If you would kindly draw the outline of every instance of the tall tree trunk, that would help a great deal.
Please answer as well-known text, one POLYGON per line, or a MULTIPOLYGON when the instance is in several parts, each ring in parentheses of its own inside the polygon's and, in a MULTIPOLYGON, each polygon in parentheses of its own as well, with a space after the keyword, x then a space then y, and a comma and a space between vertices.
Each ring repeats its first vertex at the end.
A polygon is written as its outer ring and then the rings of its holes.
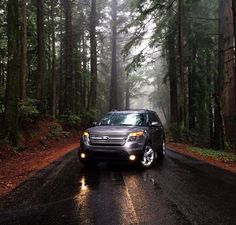
POLYGON ((82 92, 81 94, 82 88, 82 61, 81 63, 82 57, 82 47, 81 42, 82 36, 81 38, 81 33, 80 31, 74 39, 74 43, 73 46, 75 46, 74 61, 74 65, 73 67, 75 72, 74 83, 75 92, 74 101, 74 110, 75 114, 79 114, 81 111, 81 98, 82 92))
POLYGON ((185 123, 185 110, 186 112, 185 106, 186 108, 185 99, 185 88, 184 69, 184 57, 183 38, 183 0, 179 0, 179 67, 180 85, 180 95, 179 114, 179 121, 183 127, 185 123))
POLYGON ((5 130, 7 138, 15 145, 17 144, 18 128, 18 110, 19 88, 20 75, 19 54, 19 17, 18 13, 19 7, 18 0, 8 0, 7 7, 8 12, 7 15, 8 28, 7 32, 8 40, 8 58, 7 85, 6 89, 5 116, 5 130))
POLYGON ((114 110, 117 109, 118 100, 116 99, 118 98, 117 93, 117 58, 116 60, 117 54, 117 0, 112 0, 112 63, 111 76, 110 95, 110 110, 114 110))
POLYGON ((123 110, 125 106, 124 107, 125 99, 125 95, 124 97, 125 89, 125 78, 123 74, 125 73, 125 71, 122 65, 124 63, 122 59, 121 50, 122 52, 122 47, 120 43, 123 41, 125 41, 118 36, 119 39, 117 39, 117 96, 120 96, 117 99, 117 109, 119 110, 123 110))
POLYGON ((195 100, 196 96, 196 79, 195 81, 196 73, 196 65, 195 60, 196 62, 197 48, 197 44, 196 42, 197 40, 193 38, 191 41, 193 43, 190 47, 189 45, 190 50, 189 53, 190 57, 189 61, 190 61, 188 81, 189 87, 188 86, 189 93, 188 100, 189 98, 188 104, 189 102, 189 128, 190 130, 194 130, 196 127, 196 104, 195 100))
POLYGON ((96 32, 96 0, 91 0, 91 5, 90 24, 90 44, 91 50, 90 48, 91 58, 91 83, 90 90, 89 103, 89 107, 90 109, 94 109, 96 108, 97 96, 97 51, 96 32))
POLYGON ((83 27, 82 34, 83 56, 82 54, 83 62, 83 66, 82 83, 82 94, 81 99, 82 97, 81 101, 82 99, 81 104, 84 112, 87 107, 87 99, 86 95, 87 91, 87 79, 88 81, 87 76, 87 54, 86 45, 86 41, 84 26, 83 27))
POLYGON ((126 88, 125 103, 125 109, 128 110, 130 109, 130 85, 129 80, 129 76, 127 73, 126 82, 126 88))
MULTIPOLYGON (((208 143, 211 148, 215 147, 214 146, 213 139, 214 141, 214 132, 213 109, 212 89, 211 88, 208 92, 207 101, 207 109, 206 109, 208 113, 208 129, 209 133, 208 134, 209 138, 209 142, 208 143)), ((208 87, 213 87, 213 77, 211 71, 213 70, 212 65, 212 55, 213 55, 209 49, 206 53, 206 63, 205 67, 206 67, 207 84, 208 87)))
MULTIPOLYGON (((232 0, 233 17, 234 25, 234 42, 235 40, 234 47, 234 59, 235 57, 234 69, 235 85, 236 88, 236 2, 235 0, 232 0)), ((235 97, 236 95, 236 89, 235 90, 235 97)), ((236 101, 236 99, 234 100, 236 101)), ((234 103, 236 104, 236 102, 234 103)))
POLYGON ((59 73, 60 74, 59 77, 58 93, 59 97, 59 114, 62 115, 64 111, 64 77, 63 56, 64 41, 63 30, 63 11, 61 8, 60 13, 60 22, 59 26, 60 34, 60 52, 59 73))
POLYGON ((57 99, 57 77, 55 63, 55 56, 56 52, 55 47, 55 27, 54 10, 55 5, 54 4, 54 0, 51 0, 51 7, 50 11, 51 17, 51 21, 52 45, 52 66, 51 70, 52 80, 52 98, 51 113, 54 119, 56 118, 57 99))
POLYGON ((223 123, 222 108, 222 96, 224 85, 224 59, 225 61, 224 52, 224 4, 224 0, 219 0, 219 23, 218 28, 219 32, 218 45, 218 73, 214 83, 215 83, 215 96, 214 94, 215 100, 215 129, 215 147, 218 149, 224 149, 225 147, 225 135, 223 123))
POLYGON ((71 1, 69 0, 63 0, 65 13, 65 28, 66 32, 65 35, 66 42, 65 47, 65 56, 66 60, 65 71, 65 85, 64 104, 64 113, 69 114, 67 113, 72 113, 73 105, 73 99, 72 92, 73 94, 72 85, 72 79, 73 81, 72 74, 72 18, 71 5, 71 1))
POLYGON ((233 23, 233 17, 231 0, 219 0, 219 14, 220 24, 219 29, 220 39, 223 38, 220 41, 219 67, 219 75, 223 77, 223 81, 224 81, 220 98, 222 107, 223 118, 225 127, 225 134, 226 140, 229 144, 233 144, 236 146, 236 132, 235 128, 236 124, 235 120, 236 118, 235 92, 236 94, 235 87, 234 64, 234 56, 233 47, 234 43, 233 40, 234 36, 233 23))
POLYGON ((45 63, 45 53, 44 26, 44 5, 43 0, 37 0, 37 60, 38 64, 37 73, 37 78, 36 97, 40 102, 40 108, 43 109, 43 87, 45 68, 46 64, 45 63))
POLYGON ((26 98, 26 82, 28 74, 27 54, 27 15, 26 0, 20 0, 21 6, 21 14, 20 19, 21 17, 20 24, 21 28, 20 31, 20 35, 21 41, 20 45, 21 49, 21 54, 20 61, 21 59, 20 66, 20 99, 23 100, 26 98))
MULTIPOLYGON (((169 25, 169 29, 168 42, 167 41, 168 47, 168 70, 170 86, 170 122, 173 123, 177 123, 178 121, 178 104, 177 95, 178 97, 177 88, 177 71, 176 52, 176 42, 175 38, 176 34, 177 33, 173 32, 173 27, 170 21, 169 25)), ((169 10, 169 14, 171 17, 172 13, 171 10, 169 10)))
MULTIPOLYGON (((235 40, 234 38, 235 42, 235 49, 236 47, 236 1, 234 0, 232 0, 232 4, 233 14, 234 28, 234 34, 235 40)), ((236 50, 235 52, 235 61, 236 59, 236 50)), ((236 62, 235 63, 236 65, 236 62)))

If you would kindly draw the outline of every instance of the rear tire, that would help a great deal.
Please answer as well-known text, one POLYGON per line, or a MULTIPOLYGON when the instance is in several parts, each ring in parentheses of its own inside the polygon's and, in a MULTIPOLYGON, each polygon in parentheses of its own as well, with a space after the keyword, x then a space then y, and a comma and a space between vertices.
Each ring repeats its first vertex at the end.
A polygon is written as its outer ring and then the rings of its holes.
POLYGON ((166 153, 166 143, 165 138, 163 138, 162 145, 158 151, 157 153, 158 157, 158 159, 163 159, 165 157, 166 153))

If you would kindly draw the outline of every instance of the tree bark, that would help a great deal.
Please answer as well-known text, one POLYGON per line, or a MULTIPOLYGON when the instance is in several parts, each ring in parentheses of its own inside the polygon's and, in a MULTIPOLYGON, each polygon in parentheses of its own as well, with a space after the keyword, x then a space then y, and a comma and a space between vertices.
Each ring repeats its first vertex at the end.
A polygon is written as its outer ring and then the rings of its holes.
POLYGON ((179 121, 183 127, 185 123, 185 106, 186 108, 185 99, 185 89, 184 70, 184 60, 183 41, 183 0, 179 0, 179 67, 180 85, 180 95, 179 114, 179 121))
POLYGON ((88 82, 87 75, 87 57, 86 40, 84 27, 83 26, 82 34, 82 38, 83 52, 82 56, 83 60, 83 66, 82 83, 82 97, 81 95, 82 100, 81 104, 83 109, 84 112, 85 110, 88 106, 87 101, 88 103, 86 94, 87 92, 87 80, 88 82))
POLYGON ((193 38, 192 38, 191 42, 193 43, 190 47, 189 45, 190 50, 189 53, 190 57, 189 62, 190 60, 188 80, 189 88, 188 86, 189 94, 189 102, 188 100, 189 106, 188 105, 189 110, 189 128, 190 130, 194 130, 196 127, 196 104, 195 100, 196 96, 196 79, 195 81, 196 73, 196 62, 195 64, 197 53, 197 40, 193 38))
POLYGON ((224 46, 224 38, 223 36, 224 24, 222 19, 224 15, 222 8, 223 9, 224 0, 219 0, 219 23, 218 28, 219 32, 218 45, 218 72, 217 77, 216 77, 214 82, 215 86, 215 92, 214 96, 215 102, 215 114, 214 121, 215 127, 214 131, 215 135, 215 148, 218 149, 224 149, 225 143, 224 137, 222 112, 221 98, 223 89, 223 85, 224 79, 223 80, 224 74, 224 50, 223 52, 224 46))
POLYGON ((56 53, 55 44, 56 39, 55 36, 55 26, 54 9, 54 0, 51 0, 51 6, 50 10, 51 18, 51 25, 52 43, 52 66, 51 70, 52 82, 52 98, 51 113, 54 119, 56 118, 57 100, 57 77, 55 63, 55 57, 56 53))
POLYGON ((91 5, 90 24, 90 44, 91 50, 90 48, 91 60, 91 83, 90 90, 89 105, 89 109, 96 109, 97 97, 97 50, 96 31, 96 0, 91 0, 91 5))
POLYGON ((8 12, 7 15, 8 28, 7 32, 8 40, 8 60, 7 67, 8 65, 7 78, 6 94, 5 111, 5 127, 6 137, 14 144, 12 145, 17 145, 18 129, 18 110, 19 88, 20 75, 19 54, 19 13, 18 15, 19 5, 18 0, 8 0, 7 7, 8 12))
POLYGON ((37 74, 38 78, 37 76, 36 98, 40 101, 40 107, 42 110, 43 106, 43 85, 45 69, 45 49, 44 30, 44 5, 43 0, 37 0, 37 59, 38 63, 37 74))
MULTIPOLYGON (((235 84, 235 88, 236 86, 236 1, 234 0, 232 0, 233 17, 234 25, 234 43, 235 41, 234 46, 234 56, 235 60, 234 67, 234 72, 235 84)), ((235 97, 236 95, 236 89, 235 90, 235 97)), ((235 99, 235 105, 236 103, 236 97, 235 99)))
POLYGON ((125 103, 125 109, 128 110, 130 109, 130 85, 129 80, 129 76, 127 73, 126 82, 126 88, 125 103))
MULTIPOLYGON (((234 47, 236 48, 236 1, 234 0, 232 0, 232 4, 233 14, 234 28, 234 40, 235 42, 234 47)), ((235 68, 236 66, 236 49, 235 50, 235 68)), ((235 75, 236 77, 236 74, 235 75)))
POLYGON ((64 67, 63 54, 64 44, 63 27, 63 10, 61 7, 60 12, 60 22, 59 26, 60 34, 60 57, 59 68, 60 66, 59 73, 59 81, 58 88, 59 106, 59 114, 62 115, 64 110, 64 67))
POLYGON ((116 60, 117 54, 117 0, 112 0, 112 63, 111 76, 110 95, 110 110, 114 110, 117 109, 118 103, 117 97, 118 99, 117 92, 117 58, 116 60))
POLYGON ((232 46, 235 44, 233 40, 234 36, 233 21, 233 16, 231 0, 219 0, 219 52, 219 69, 218 67, 219 73, 219 79, 223 78, 220 85, 220 99, 219 99, 222 109, 223 119, 225 131, 225 137, 228 144, 232 144, 236 146, 236 137, 235 132, 236 132, 235 128, 236 124, 235 120, 236 115, 235 94, 236 93, 235 86, 234 63, 234 54, 232 46))
POLYGON ((25 100, 26 98, 26 82, 28 74, 27 54, 27 15, 26 0, 20 0, 21 8, 20 13, 21 11, 21 14, 20 19, 21 17, 20 24, 20 28, 21 26, 20 32, 21 36, 20 34, 21 41, 20 45, 21 51, 20 49, 21 54, 20 61, 21 59, 20 66, 20 98, 21 100, 25 100))
POLYGON ((63 0, 65 13, 65 27, 66 31, 65 36, 65 56, 66 60, 65 71, 65 84, 64 103, 64 113, 67 114, 72 113, 73 105, 73 100, 72 91, 73 93, 72 86, 72 39, 72 18, 71 5, 71 1, 69 0, 63 0))
MULTIPOLYGON (((177 88, 177 71, 176 52, 176 31, 175 33, 173 27, 170 22, 169 27, 169 31, 168 29, 169 34, 167 38, 168 38, 168 43, 167 41, 168 47, 168 71, 170 86, 170 122, 173 123, 177 123, 178 121, 178 104, 177 95, 178 97, 177 88)), ((172 16, 172 12, 170 10, 169 15, 172 16)))

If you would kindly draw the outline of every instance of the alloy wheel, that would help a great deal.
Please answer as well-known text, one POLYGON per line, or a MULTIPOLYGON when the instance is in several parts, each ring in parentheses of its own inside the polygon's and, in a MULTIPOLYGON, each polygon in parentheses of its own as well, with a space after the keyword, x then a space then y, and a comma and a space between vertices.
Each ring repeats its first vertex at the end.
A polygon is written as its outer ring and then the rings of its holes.
POLYGON ((143 157, 141 161, 142 166, 146 168, 150 167, 153 163, 155 159, 155 153, 151 146, 146 146, 145 149, 143 157))

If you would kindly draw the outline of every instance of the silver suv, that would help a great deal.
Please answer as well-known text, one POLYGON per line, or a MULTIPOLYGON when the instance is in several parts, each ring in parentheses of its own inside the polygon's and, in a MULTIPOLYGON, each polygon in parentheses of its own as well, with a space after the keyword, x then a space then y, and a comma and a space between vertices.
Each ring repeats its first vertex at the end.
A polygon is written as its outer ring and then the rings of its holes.
POLYGON ((111 162, 114 161, 121 161, 140 164, 143 168, 150 168, 154 163, 157 158, 164 158, 166 146, 165 139, 165 134, 163 126, 156 112, 149 110, 130 110, 128 111, 113 111, 108 113, 93 127, 89 128, 83 132, 79 150, 79 160, 85 165, 94 165, 101 161, 111 162))

